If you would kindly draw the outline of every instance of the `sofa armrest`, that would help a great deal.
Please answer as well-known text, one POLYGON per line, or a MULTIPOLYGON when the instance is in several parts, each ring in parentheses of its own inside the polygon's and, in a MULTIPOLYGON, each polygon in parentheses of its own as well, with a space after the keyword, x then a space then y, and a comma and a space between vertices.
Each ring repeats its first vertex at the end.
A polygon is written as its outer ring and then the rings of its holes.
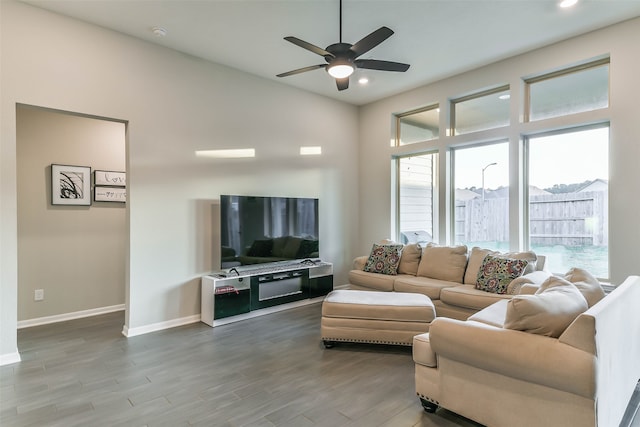
POLYGON ((367 256, 361 256, 356 258, 355 258, 353 262, 353 269, 358 270, 364 270, 364 268, 369 257, 367 256))
POLYGON ((594 398, 596 390, 595 383, 596 359, 594 355, 562 343, 557 339, 524 332, 500 328, 473 321, 461 321, 453 319, 438 317, 431 324, 429 332, 430 344, 437 356, 513 378, 565 391, 589 398, 594 398))

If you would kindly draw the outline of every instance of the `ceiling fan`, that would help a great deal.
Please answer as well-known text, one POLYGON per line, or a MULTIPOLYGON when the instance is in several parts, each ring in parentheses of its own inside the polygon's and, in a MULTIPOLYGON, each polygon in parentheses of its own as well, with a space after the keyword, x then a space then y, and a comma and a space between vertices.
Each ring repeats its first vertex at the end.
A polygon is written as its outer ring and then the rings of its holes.
POLYGON ((371 59, 356 59, 372 49, 395 33, 385 25, 366 36, 356 43, 352 44, 342 42, 342 0, 340 0, 339 42, 328 46, 324 49, 292 36, 285 37, 284 39, 298 46, 324 57, 326 64, 318 64, 279 74, 276 77, 284 77, 323 68, 335 79, 339 91, 349 88, 349 76, 358 68, 386 71, 405 72, 411 65, 402 63, 371 59))

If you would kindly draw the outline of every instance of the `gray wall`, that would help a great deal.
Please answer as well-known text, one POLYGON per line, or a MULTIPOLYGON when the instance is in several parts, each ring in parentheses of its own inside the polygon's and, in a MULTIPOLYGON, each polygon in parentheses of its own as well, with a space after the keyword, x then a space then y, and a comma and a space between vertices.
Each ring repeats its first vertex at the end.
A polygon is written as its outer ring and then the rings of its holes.
POLYGON ((17 230, 16 107, 19 103, 127 121, 127 171, 129 200, 126 211, 129 232, 125 260, 125 303, 127 310, 124 332, 131 335, 200 319, 200 277, 213 269, 217 242, 217 206, 219 194, 241 194, 315 197, 320 199, 321 258, 334 263, 337 285, 346 280, 346 273, 355 254, 357 210, 352 201, 357 199, 357 108, 215 64, 13 1, 0 1, 1 44, 0 107, 0 198, 1 312, 0 354, 5 362, 17 358, 17 230), (256 148, 255 159, 215 160, 195 157, 195 150, 239 148, 256 148), (299 156, 300 145, 322 145, 322 156, 299 156))
POLYGON ((17 108, 17 184, 18 218, 18 321, 27 320, 106 307, 124 305, 127 230, 125 205, 121 203, 94 202, 92 206, 51 206, 51 163, 88 166, 95 170, 125 171, 125 124, 121 123, 77 116, 23 106, 17 108), (34 289, 44 289, 45 297, 44 301, 34 301, 34 289))

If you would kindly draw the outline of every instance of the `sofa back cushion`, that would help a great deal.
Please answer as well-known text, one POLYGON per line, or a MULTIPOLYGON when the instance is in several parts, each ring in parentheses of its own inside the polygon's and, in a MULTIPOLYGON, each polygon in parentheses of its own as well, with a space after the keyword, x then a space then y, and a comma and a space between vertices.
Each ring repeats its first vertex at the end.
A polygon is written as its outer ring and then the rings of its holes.
POLYGON ((421 259, 418 268, 417 275, 447 281, 462 283, 467 263, 467 248, 465 245, 449 247, 445 246, 439 246, 429 243, 423 250, 421 259))
POLYGON ((486 255, 492 255, 498 252, 478 247, 473 247, 470 252, 468 261, 464 277, 464 284, 470 284, 475 285, 477 281, 478 272, 486 255))
POLYGON ((422 247, 417 243, 405 245, 402 251, 400 262, 398 268, 398 273, 401 274, 417 275, 419 265, 422 253, 422 247))
POLYGON ((558 338, 570 324, 582 313, 588 309, 587 302, 580 292, 573 284, 562 278, 555 276, 551 276, 541 285, 539 290, 533 295, 517 295, 508 301, 504 328, 518 330, 558 338))
POLYGON ((589 308, 591 307, 605 297, 605 292, 598 280, 586 270, 573 267, 565 274, 564 278, 575 285, 585 298, 587 301, 589 308))

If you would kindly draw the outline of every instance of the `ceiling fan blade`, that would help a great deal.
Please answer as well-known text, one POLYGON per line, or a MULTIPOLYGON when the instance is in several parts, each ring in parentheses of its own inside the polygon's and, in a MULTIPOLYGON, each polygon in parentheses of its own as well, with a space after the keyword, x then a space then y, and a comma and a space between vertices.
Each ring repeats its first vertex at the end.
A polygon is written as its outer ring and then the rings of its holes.
POLYGON ((410 66, 409 64, 388 61, 368 59, 362 59, 354 61, 355 65, 359 68, 375 70, 388 71, 404 72, 408 70, 410 66))
POLYGON ((285 77, 305 72, 310 71, 321 68, 325 68, 327 64, 317 64, 319 65, 315 65, 302 68, 283 73, 277 75, 277 77, 285 77))
POLYGON ((350 49, 355 55, 357 57, 367 52, 375 47, 391 36, 394 32, 386 26, 384 26, 371 33, 353 45, 350 49))
POLYGON ((349 78, 347 77, 343 78, 337 78, 336 81, 337 87, 339 91, 341 91, 347 89, 349 86, 349 78))
POLYGON ((307 42, 292 36, 288 36, 283 38, 284 39, 298 46, 317 54, 321 56, 328 56, 333 57, 334 55, 327 51, 307 42))

